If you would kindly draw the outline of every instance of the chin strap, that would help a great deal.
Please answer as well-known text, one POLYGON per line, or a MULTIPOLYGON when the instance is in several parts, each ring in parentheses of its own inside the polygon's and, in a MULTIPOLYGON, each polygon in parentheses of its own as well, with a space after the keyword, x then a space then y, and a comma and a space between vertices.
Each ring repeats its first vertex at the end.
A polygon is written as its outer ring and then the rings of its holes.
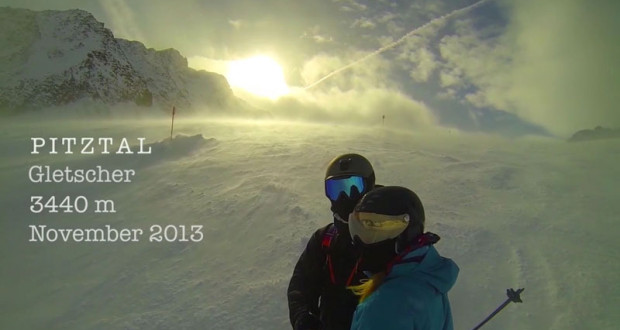
POLYGON ((333 213, 333 215, 334 219, 335 219, 345 224, 348 224, 348 221, 344 220, 338 213, 333 213))

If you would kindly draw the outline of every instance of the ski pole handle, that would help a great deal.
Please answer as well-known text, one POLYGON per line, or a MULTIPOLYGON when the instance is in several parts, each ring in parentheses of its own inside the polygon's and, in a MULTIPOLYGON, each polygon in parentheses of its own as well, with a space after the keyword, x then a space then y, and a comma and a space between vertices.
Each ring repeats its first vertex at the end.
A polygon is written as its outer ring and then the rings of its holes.
POLYGON ((508 299, 502 303, 499 307, 495 309, 492 313, 473 329, 473 330, 477 330, 481 327, 497 314, 511 302, 519 303, 523 302, 522 301, 520 297, 520 293, 524 291, 524 288, 518 289, 516 292, 515 290, 511 288, 512 289, 507 289, 506 293, 508 297, 508 299))

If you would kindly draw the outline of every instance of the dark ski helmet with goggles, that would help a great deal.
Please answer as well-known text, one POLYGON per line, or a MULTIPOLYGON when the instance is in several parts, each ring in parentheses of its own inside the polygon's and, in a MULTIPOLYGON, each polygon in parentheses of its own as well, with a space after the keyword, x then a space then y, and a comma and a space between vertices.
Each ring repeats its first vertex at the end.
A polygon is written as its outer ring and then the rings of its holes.
POLYGON ((325 176, 325 193, 331 203, 331 209, 334 214, 334 223, 340 232, 348 232, 348 217, 361 197, 367 192, 373 189, 375 185, 375 177, 374 170, 370 162, 364 157, 358 154, 351 153, 341 155, 333 159, 328 165, 325 176))
POLYGON ((376 272, 383 270, 387 263, 394 258, 397 254, 413 244, 424 232, 425 215, 422 203, 418 196, 412 191, 406 188, 398 186, 377 187, 363 196, 349 217, 349 231, 355 245, 360 248, 365 265, 365 270, 376 272))

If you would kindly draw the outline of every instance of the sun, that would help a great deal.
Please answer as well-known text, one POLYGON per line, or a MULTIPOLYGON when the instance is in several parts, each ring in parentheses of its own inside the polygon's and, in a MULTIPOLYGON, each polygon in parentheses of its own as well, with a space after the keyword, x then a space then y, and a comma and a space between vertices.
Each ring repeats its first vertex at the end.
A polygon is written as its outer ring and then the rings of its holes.
POLYGON ((289 89, 285 81, 283 71, 281 67, 276 61, 269 57, 265 56, 257 56, 249 58, 229 62, 226 77, 231 86, 239 88, 256 95, 274 100, 289 93, 289 89))

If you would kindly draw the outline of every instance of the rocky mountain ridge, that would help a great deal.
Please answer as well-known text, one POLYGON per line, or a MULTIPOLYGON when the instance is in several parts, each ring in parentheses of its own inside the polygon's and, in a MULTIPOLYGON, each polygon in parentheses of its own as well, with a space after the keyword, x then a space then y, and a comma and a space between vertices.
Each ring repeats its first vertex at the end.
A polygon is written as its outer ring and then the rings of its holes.
POLYGON ((172 105, 182 108, 221 110, 240 104, 240 100, 235 97, 225 77, 215 73, 195 70, 188 67, 187 59, 174 49, 158 50, 147 48, 140 42, 115 38, 113 33, 86 11, 80 10, 54 11, 36 11, 4 7, 0 7, 0 94, 0 112, 12 113, 68 104, 86 98, 111 105, 121 102, 128 102, 147 107, 169 109, 172 105))

